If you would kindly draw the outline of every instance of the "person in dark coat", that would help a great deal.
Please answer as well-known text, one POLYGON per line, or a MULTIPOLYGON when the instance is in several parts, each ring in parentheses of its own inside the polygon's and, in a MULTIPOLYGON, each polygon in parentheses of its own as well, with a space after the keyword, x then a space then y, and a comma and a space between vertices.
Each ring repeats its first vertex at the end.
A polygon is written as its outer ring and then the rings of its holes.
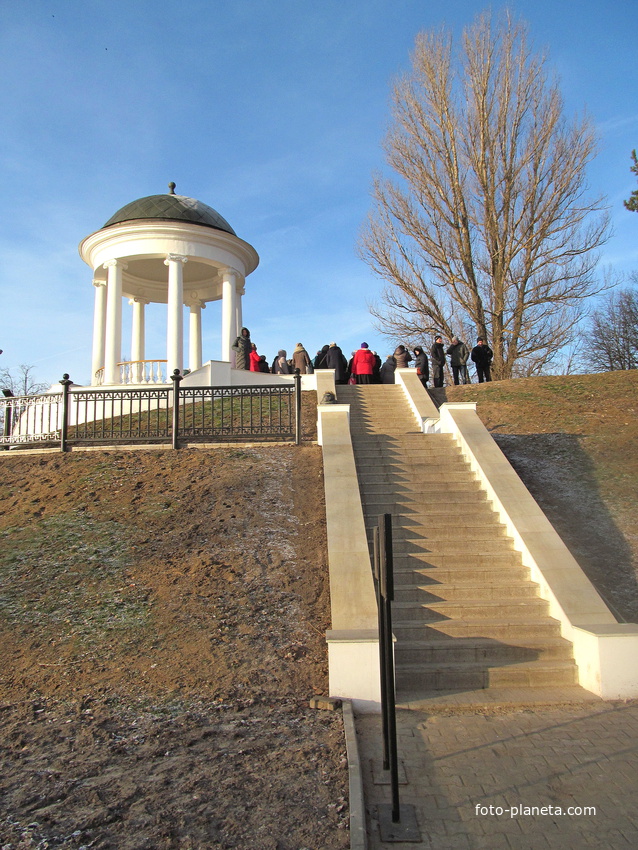
POLYGON ((445 351, 442 336, 437 335, 430 351, 430 357, 432 368, 434 387, 443 387, 444 381, 445 351))
POLYGON ((319 369, 330 368, 325 365, 326 356, 329 348, 328 345, 324 345, 320 351, 318 351, 313 363, 314 369, 319 369))
POLYGON ((453 336, 446 353, 450 358, 450 364, 452 371, 454 384, 458 386, 461 380, 463 384, 470 383, 466 364, 470 353, 466 344, 458 339, 458 337, 453 336))
POLYGON ((329 346, 324 359, 324 364, 323 368, 330 369, 334 369, 335 373, 335 384, 340 385, 347 384, 348 378, 348 366, 347 361, 340 347, 333 341, 329 346))
POLYGON ((380 370, 380 380, 382 384, 395 384, 395 373, 397 366, 395 357, 392 355, 388 355, 380 370))
POLYGON ((493 356, 493 352, 482 337, 478 337, 477 344, 472 350, 471 355, 471 359, 474 363, 476 368, 478 381, 479 383, 491 381, 491 363, 493 356))
POLYGON ((408 368, 409 363, 412 361, 412 357, 409 352, 404 345, 400 344, 395 350, 394 355, 393 355, 396 361, 396 368, 408 368))
POLYGON ((417 346, 413 350, 415 357, 415 365, 417 373, 424 387, 426 387, 429 380, 429 367, 427 355, 421 346, 417 346))
POLYGON ((354 359, 355 351, 353 351, 349 360, 347 364, 347 375, 349 384, 356 383, 355 377, 352 370, 353 363, 354 359))
POLYGON ((372 353, 375 360, 375 364, 373 370, 373 375, 372 382, 376 384, 380 384, 381 382, 380 372, 382 365, 382 361, 380 357, 375 350, 372 353))
POLYGON ((250 370, 250 353, 252 349, 252 343, 250 337, 250 332, 246 327, 242 327, 240 336, 237 337, 231 348, 236 352, 235 363, 235 369, 250 370))

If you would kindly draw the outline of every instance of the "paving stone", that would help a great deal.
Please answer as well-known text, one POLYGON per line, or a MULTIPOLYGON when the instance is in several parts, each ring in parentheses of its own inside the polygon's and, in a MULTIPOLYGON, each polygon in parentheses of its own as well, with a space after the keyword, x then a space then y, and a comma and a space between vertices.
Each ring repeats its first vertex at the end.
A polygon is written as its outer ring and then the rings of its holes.
MULTIPOLYGON (((399 791, 415 807, 425 840, 417 848, 511 850, 586 850, 591 847, 618 850, 638 846, 638 770, 637 766, 638 700, 624 705, 539 707, 528 713, 509 709, 490 716, 464 712, 427 716, 415 711, 399 711, 397 717, 398 728, 414 729, 417 738, 402 738, 410 753, 398 752, 408 765, 408 784, 399 791), (595 807, 595 814, 556 814, 557 806, 566 812, 569 807, 595 807), (502 808, 503 814, 476 815, 476 806, 502 808), (526 810, 506 811, 518 806, 530 807, 526 810), (421 741, 417 754, 415 743, 421 741)), ((362 755, 378 745, 375 723, 358 717, 362 755)), ((380 843, 378 832, 371 828, 369 850, 382 850, 390 845, 380 843)), ((367 776, 366 795, 379 792, 367 776)), ((389 788, 385 796, 374 800, 388 802, 389 788)))

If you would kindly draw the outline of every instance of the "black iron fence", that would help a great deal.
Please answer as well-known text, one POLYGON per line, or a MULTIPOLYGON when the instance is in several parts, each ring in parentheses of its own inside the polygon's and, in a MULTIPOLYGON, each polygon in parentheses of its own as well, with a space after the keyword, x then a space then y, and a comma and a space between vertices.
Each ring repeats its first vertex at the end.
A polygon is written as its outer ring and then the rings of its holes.
POLYGON ((111 389, 75 388, 66 374, 61 381, 62 392, 30 396, 0 398, 0 447, 11 448, 58 445, 63 452, 73 445, 109 445, 139 443, 170 443, 174 449, 187 442, 258 440, 263 441, 301 441, 301 378, 295 374, 293 383, 286 384, 232 387, 181 387, 182 377, 176 369, 171 385, 111 389))

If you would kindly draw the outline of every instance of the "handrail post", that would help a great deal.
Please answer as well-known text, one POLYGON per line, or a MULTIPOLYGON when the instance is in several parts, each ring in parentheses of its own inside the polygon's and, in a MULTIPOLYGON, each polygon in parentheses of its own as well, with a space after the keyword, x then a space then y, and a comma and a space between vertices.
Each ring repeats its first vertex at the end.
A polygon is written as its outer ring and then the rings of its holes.
POLYGON ((388 678, 386 672, 387 655, 385 649, 386 643, 384 605, 382 594, 381 573, 380 523, 373 528, 373 571, 378 617, 380 669, 380 681, 383 753, 382 766, 384 771, 389 770, 389 736, 387 712, 387 686, 388 678))
POLYGON ((301 442, 301 436, 302 430, 301 426, 302 422, 301 411, 302 407, 301 400, 301 376, 300 369, 296 367, 294 375, 295 395, 295 445, 299 446, 301 442))
POLYGON ((388 739, 388 756, 391 784, 392 808, 392 822, 396 823, 400 821, 399 785, 398 780, 398 761, 396 731, 396 711, 391 604, 394 598, 394 586, 391 514, 384 514, 379 519, 379 536, 378 545, 380 557, 379 564, 380 594, 382 599, 384 642, 383 651, 385 655, 384 671, 386 679, 385 696, 386 704, 385 708, 388 739))
POLYGON ((180 383, 183 377, 180 373, 180 370, 176 368, 171 377, 173 384, 173 397, 172 420, 172 449, 179 449, 179 409, 180 395, 179 391, 180 383))
POLYGON ((416 817, 415 805, 409 804, 400 805, 399 791, 394 664, 391 607, 394 597, 393 553, 392 548, 392 514, 384 514, 379 517, 378 525, 374 530, 375 579, 378 587, 380 635, 382 710, 384 717, 384 739, 387 735, 387 746, 384 740, 384 771, 389 765, 392 804, 380 804, 378 808, 379 824, 382 842, 421 842, 421 836, 416 817))
POLYGON ((68 435, 69 415, 69 399, 70 393, 69 388, 72 383, 67 372, 59 383, 63 386, 62 405, 61 440, 60 448, 62 452, 67 452, 68 448, 67 439, 68 435))

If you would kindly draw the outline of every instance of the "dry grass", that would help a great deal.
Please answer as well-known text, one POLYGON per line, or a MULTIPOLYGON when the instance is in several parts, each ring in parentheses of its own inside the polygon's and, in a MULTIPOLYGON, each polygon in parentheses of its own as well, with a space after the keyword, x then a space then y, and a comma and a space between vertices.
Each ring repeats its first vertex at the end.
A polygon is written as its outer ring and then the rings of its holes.
POLYGON ((577 376, 552 376, 447 388, 449 401, 476 401, 479 415, 590 578, 621 619, 638 622, 638 421, 638 370, 577 376))

